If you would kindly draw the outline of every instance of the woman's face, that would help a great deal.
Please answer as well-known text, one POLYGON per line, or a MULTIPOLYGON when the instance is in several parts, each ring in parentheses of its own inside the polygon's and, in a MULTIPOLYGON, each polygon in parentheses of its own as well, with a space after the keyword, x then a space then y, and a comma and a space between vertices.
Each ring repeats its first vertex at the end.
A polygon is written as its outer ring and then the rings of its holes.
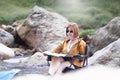
POLYGON ((73 39, 74 38, 73 34, 74 34, 73 30, 69 27, 66 31, 67 36, 69 39, 73 39))

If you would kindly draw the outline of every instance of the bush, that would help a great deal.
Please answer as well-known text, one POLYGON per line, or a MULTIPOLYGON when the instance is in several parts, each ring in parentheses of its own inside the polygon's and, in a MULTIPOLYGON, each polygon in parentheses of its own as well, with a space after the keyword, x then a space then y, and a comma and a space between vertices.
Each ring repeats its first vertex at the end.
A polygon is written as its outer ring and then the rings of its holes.
POLYGON ((86 14, 93 16, 94 16, 102 12, 103 11, 99 8, 95 7, 89 7, 85 10, 86 14))
POLYGON ((97 28, 105 26, 109 21, 110 20, 112 19, 112 15, 109 13, 104 13, 106 12, 99 14, 95 16, 94 17, 95 20, 94 20, 96 24, 96 27, 99 27, 97 28))
POLYGON ((87 35, 94 35, 94 34, 96 30, 92 29, 88 29, 81 31, 81 34, 79 36, 80 38, 83 37, 87 35))
POLYGON ((4 16, 0 16, 0 24, 12 24, 14 21, 24 19, 27 17, 27 14, 17 14, 15 15, 4 16))
POLYGON ((5 16, 7 17, 0 17, 0 24, 10 24, 14 21, 13 17, 9 16, 5 16))

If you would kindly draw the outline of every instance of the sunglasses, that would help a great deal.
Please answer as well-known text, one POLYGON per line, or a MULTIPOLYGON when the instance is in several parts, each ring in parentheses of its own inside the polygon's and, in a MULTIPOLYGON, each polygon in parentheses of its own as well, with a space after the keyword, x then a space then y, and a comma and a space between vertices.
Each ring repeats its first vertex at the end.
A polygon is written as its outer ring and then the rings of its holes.
POLYGON ((69 33, 73 33, 73 31, 72 30, 68 31, 70 30, 66 30, 66 33, 71 32, 69 33))

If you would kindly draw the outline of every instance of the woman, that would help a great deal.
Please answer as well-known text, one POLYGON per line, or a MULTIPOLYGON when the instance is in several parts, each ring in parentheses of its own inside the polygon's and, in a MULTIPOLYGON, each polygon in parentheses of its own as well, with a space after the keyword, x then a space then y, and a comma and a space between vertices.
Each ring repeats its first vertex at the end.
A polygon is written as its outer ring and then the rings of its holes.
POLYGON ((73 56, 78 55, 85 55, 85 48, 86 44, 83 40, 78 38, 79 36, 79 29, 77 24, 75 23, 70 23, 66 28, 66 35, 68 39, 64 40, 59 46, 58 44, 58 47, 53 50, 52 53, 58 53, 58 54, 60 53, 65 54, 70 56, 71 58, 66 59, 68 58, 56 57, 52 57, 52 60, 50 64, 49 70, 49 74, 52 75, 61 74, 65 68, 71 66, 71 64, 73 69, 74 69, 82 67, 83 61, 81 61, 78 59, 72 58, 73 56))

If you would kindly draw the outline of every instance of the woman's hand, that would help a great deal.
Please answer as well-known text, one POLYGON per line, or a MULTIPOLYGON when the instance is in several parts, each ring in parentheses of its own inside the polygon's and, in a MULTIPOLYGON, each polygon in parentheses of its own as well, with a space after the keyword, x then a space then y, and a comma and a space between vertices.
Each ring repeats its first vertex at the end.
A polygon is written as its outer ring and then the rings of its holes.
POLYGON ((45 53, 42 54, 45 56, 47 56, 47 54, 45 53))

